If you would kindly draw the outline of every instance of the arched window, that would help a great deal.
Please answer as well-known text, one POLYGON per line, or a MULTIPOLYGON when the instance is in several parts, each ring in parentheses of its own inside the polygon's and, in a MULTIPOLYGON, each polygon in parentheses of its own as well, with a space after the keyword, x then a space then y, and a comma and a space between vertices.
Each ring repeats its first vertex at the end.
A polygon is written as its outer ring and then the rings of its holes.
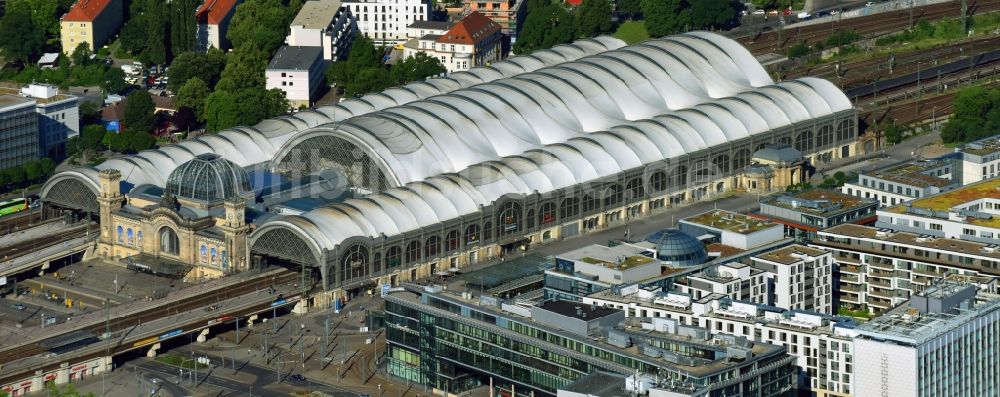
POLYGON ((650 187, 653 191, 657 192, 661 192, 667 190, 668 184, 666 172, 662 171, 655 171, 650 175, 649 182, 650 187))
POLYGON ((368 252, 367 248, 361 245, 357 244, 347 249, 342 256, 342 262, 341 269, 342 281, 351 280, 367 276, 368 252))
POLYGON ((791 138, 787 136, 785 136, 778 139, 778 143, 786 144, 790 145, 791 143, 791 138))
POLYGON ((521 217, 521 206, 514 202, 506 202, 498 214, 497 220, 498 222, 498 237, 516 233, 520 231, 521 227, 520 223, 521 217))
POLYGON ((143 240, 143 233, 140 229, 137 233, 137 245, 140 245, 141 247, 143 240))
POLYGON ((625 196, 625 201, 632 201, 644 197, 644 189, 642 181, 640 178, 635 178, 630 180, 626 183, 625 196))
POLYGON ((560 219, 568 219, 575 216, 579 214, 579 199, 575 197, 570 197, 563 199, 560 205, 560 219))
POLYGON ((833 127, 828 125, 827 125, 820 128, 817 137, 817 147, 824 147, 833 144, 833 127))
POLYGON ((755 147, 754 152, 755 152, 759 151, 763 149, 768 145, 765 143, 760 143, 755 147))
POLYGON ((127 237, 127 241, 129 245, 134 245, 134 232, 132 228, 128 228, 126 233, 127 237))
POLYGON ((406 264, 413 264, 421 259, 420 245, 419 241, 414 240, 407 245, 405 257, 406 264))
POLYGON ((172 255, 179 255, 179 239, 176 233, 168 227, 164 227, 159 230, 160 252, 172 255))
POLYGON ((382 269, 382 257, 380 253, 376 253, 372 262, 372 268, 371 272, 373 273, 377 273, 381 271, 382 269))
POLYGON ((600 205, 600 199, 591 196, 591 194, 586 194, 583 199, 582 206, 582 213, 588 213, 596 211, 600 205))
POLYGON ((702 159, 696 161, 694 165, 694 180, 696 183, 705 182, 709 180, 711 176, 711 170, 709 167, 708 161, 702 159))
POLYGON ((208 262, 208 250, 206 245, 202 244, 200 248, 200 260, 203 264, 208 262))
POLYGON ((401 264, 401 251, 398 246, 394 246, 387 249, 385 256, 386 260, 387 270, 398 266, 401 264))
POLYGON ((487 222, 484 224, 483 233, 483 239, 487 241, 491 240, 493 236, 492 223, 493 222, 487 222))
POLYGON ((547 202, 542 204, 538 217, 538 223, 540 226, 545 225, 552 223, 556 220, 556 206, 554 202, 547 202))
POLYGON ((535 210, 533 209, 529 209, 526 215, 525 219, 527 224, 527 228, 533 228, 535 225, 535 210))
POLYGON ((445 251, 449 252, 457 250, 459 247, 459 234, 458 230, 450 230, 446 236, 445 243, 445 251))
POLYGON ((722 154, 717 156, 713 159, 713 167, 715 175, 727 175, 730 171, 730 157, 726 154, 722 154))
POLYGON ((837 129, 837 142, 844 142, 849 140, 852 138, 850 121, 844 120, 839 123, 837 129))
POLYGON ((213 246, 210 250, 210 263, 213 265, 217 264, 218 259, 217 256, 217 249, 213 246))
POLYGON ((795 143, 795 148, 804 154, 812 150, 814 146, 813 136, 813 132, 810 130, 805 130, 800 133, 796 138, 795 143))
POLYGON ((617 184, 613 184, 605 190, 604 199, 604 207, 609 208, 616 205, 622 201, 623 195, 621 186, 617 184))
POLYGON ((117 240, 120 244, 124 242, 124 228, 120 225, 118 226, 117 227, 117 240))
POLYGON ((736 154, 732 160, 732 170, 736 172, 742 171, 749 163, 751 158, 751 154, 750 150, 746 149, 741 149, 736 152, 736 154))
POLYGON ((682 189, 686 187, 688 182, 688 170, 686 166, 682 165, 679 165, 672 170, 671 181, 672 181, 671 185, 682 189))
POLYGON ((480 229, 478 225, 474 224, 468 226, 465 230, 464 236, 464 240, 466 245, 470 245, 478 243, 480 240, 480 229))
POLYGON ((440 238, 437 236, 430 236, 425 242, 425 248, 424 246, 425 254, 425 258, 431 258, 437 255, 440 251, 440 238))

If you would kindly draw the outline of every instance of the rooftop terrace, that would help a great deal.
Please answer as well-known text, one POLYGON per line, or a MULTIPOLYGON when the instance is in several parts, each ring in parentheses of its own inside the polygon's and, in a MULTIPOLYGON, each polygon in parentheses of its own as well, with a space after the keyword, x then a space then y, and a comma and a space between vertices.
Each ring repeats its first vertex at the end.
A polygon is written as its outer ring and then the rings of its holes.
POLYGON ((821 216, 827 216, 871 206, 877 206, 877 201, 853 196, 831 190, 817 188, 784 195, 764 202, 769 205, 795 210, 803 213, 821 216))
POLYGON ((1000 309, 1000 296, 979 292, 968 307, 958 308, 953 312, 930 312, 921 314, 916 308, 912 306, 912 301, 908 301, 890 310, 878 317, 860 326, 856 330, 861 334, 871 338, 880 339, 888 339, 915 345, 921 344, 970 321, 981 315, 1000 309))
MULTIPOLYGON (((919 247, 966 255, 975 255, 983 257, 1000 259, 1000 252, 990 245, 976 242, 956 239, 927 237, 907 232, 884 232, 874 227, 851 224, 842 224, 824 230, 821 232, 853 238, 876 240, 919 247)), ((824 244, 821 240, 818 244, 824 244)))
POLYGON ((923 160, 905 163, 865 173, 871 177, 881 179, 888 181, 922 188, 927 187, 946 187, 958 183, 949 179, 926 174, 928 170, 935 169, 946 165, 943 161, 937 160, 923 160))
MULTIPOLYGON (((908 208, 914 208, 929 211, 948 211, 957 206, 981 199, 993 199, 1000 200, 1000 178, 996 178, 957 188, 953 190, 914 200, 909 202, 885 209, 885 211, 900 214, 908 212, 908 208)), ((1000 227, 1000 217, 992 217, 988 219, 968 217, 967 222, 980 226, 993 227, 1000 227)))
POLYGON ((1000 152, 1000 136, 994 136, 968 143, 957 150, 961 152, 982 156, 998 152, 1000 152))
POLYGON ((783 248, 756 255, 754 257, 773 262, 784 264, 792 264, 802 260, 799 256, 806 255, 814 257, 827 253, 827 251, 796 244, 783 248))
POLYGON ((683 221, 712 228, 743 234, 749 234, 775 226, 774 223, 764 220, 753 218, 745 215, 723 210, 714 210, 683 219, 683 221))

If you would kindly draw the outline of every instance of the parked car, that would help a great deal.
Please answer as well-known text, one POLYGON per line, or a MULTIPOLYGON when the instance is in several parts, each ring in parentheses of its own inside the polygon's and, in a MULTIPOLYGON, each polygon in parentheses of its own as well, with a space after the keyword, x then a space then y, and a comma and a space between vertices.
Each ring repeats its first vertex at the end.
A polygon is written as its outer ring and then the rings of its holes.
POLYGON ((290 376, 290 380, 291 379, 295 381, 299 381, 301 382, 306 381, 306 379, 303 375, 299 374, 294 374, 290 376))
POLYGON ((14 304, 12 304, 11 307, 12 308, 16 310, 21 311, 26 309, 26 307, 24 304, 16 303, 14 304))

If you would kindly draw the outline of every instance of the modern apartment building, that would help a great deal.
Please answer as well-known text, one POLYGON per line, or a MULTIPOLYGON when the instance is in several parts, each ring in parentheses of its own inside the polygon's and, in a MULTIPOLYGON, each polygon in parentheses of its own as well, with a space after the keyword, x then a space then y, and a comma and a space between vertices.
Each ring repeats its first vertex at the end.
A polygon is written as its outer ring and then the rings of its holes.
POLYGON ((944 278, 959 279, 977 284, 986 291, 997 291, 997 279, 1000 275, 1000 253, 994 243, 990 244, 951 238, 933 237, 923 233, 895 232, 868 226, 846 224, 820 231, 812 244, 832 252, 833 258, 837 263, 836 288, 839 306, 848 309, 880 313, 903 303, 938 280, 944 278))
POLYGON ((663 269, 660 262, 652 258, 652 252, 646 249, 630 245, 619 245, 612 247, 593 244, 555 256, 555 268, 545 270, 545 280, 544 295, 545 299, 556 299, 576 301, 589 294, 621 284, 638 283, 661 275, 663 269))
MULTIPOLYGON (((439 34, 435 31, 410 40, 404 46, 404 57, 414 56, 418 53, 424 53, 431 57, 438 58, 443 66, 450 72, 467 70, 472 67, 488 65, 501 59, 501 35, 499 25, 480 13, 474 11, 457 22, 447 30, 439 34)), ((421 29, 411 29, 409 34, 421 29)))
POLYGON ((796 244, 750 257, 753 267, 764 271, 769 283, 767 304, 789 309, 807 310, 828 314, 832 313, 834 289, 832 285, 834 265, 832 254, 828 251, 796 244))
POLYGON ((62 50, 64 54, 70 54, 82 43, 87 43, 88 48, 94 52, 106 43, 117 33, 123 22, 124 15, 123 10, 123 0, 78 0, 71 7, 68 12, 61 17, 60 28, 62 50))
POLYGON ((674 283, 675 290, 683 294, 690 295, 693 299, 697 300, 710 295, 717 294, 726 296, 734 300, 740 300, 758 303, 767 304, 769 297, 769 280, 767 272, 737 261, 709 267, 699 272, 688 275, 674 283))
POLYGON ((892 206, 911 200, 929 196, 953 189, 961 186, 961 182, 952 179, 952 170, 955 165, 955 158, 960 156, 949 155, 947 157, 929 160, 918 160, 877 170, 859 173, 857 182, 843 184, 839 191, 849 195, 878 201, 881 207, 892 206))
POLYGON ((377 45, 392 45, 404 42, 407 38, 407 27, 414 22, 431 19, 430 0, 344 0, 342 4, 356 17, 358 30, 377 45))
POLYGON ((291 107, 311 106, 321 85, 326 81, 324 73, 326 64, 323 58, 323 47, 289 46, 280 47, 265 71, 266 79, 265 89, 277 88, 285 92, 287 99, 291 107))
POLYGON ((1000 181, 1000 177, 971 184, 942 193, 907 202, 900 205, 879 210, 876 226, 882 228, 898 231, 906 231, 928 236, 973 241, 989 244, 996 244, 1000 235, 1000 181))
POLYGON ((622 292, 613 288, 584 298, 581 304, 623 310, 628 318, 635 317, 656 320, 663 319, 690 326, 703 328, 716 335, 726 335, 785 347, 790 355, 794 356, 799 369, 798 384, 800 389, 818 396, 849 396, 855 389, 852 383, 852 357, 853 351, 852 340, 854 323, 850 319, 809 311, 791 310, 744 301, 736 301, 723 294, 711 294, 694 300, 690 295, 679 293, 652 293, 642 290, 622 292))
POLYGON ((785 225, 785 235, 804 242, 815 237, 817 231, 843 223, 868 224, 876 221, 876 211, 879 203, 873 199, 859 198, 835 191, 815 188, 794 193, 784 194, 761 202, 759 212, 750 214, 752 216, 785 225))
POLYGON ((206 51, 211 48, 216 48, 224 51, 231 48, 231 44, 227 36, 228 28, 232 17, 235 13, 236 8, 243 0, 206 0, 203 4, 196 9, 195 15, 198 25, 196 32, 196 42, 199 50, 206 51))
POLYGON ((36 110, 36 101, 18 95, 0 94, 0 170, 16 167, 30 161, 37 160, 39 153, 39 125, 36 110))
POLYGON ((968 143, 956 149, 956 152, 961 154, 961 166, 955 169, 956 179, 964 185, 981 181, 1000 176, 1000 135, 990 137, 968 143))
POLYGON ((323 47, 323 59, 330 61, 338 61, 346 58, 357 31, 357 27, 355 19, 349 8, 343 5, 340 0, 312 0, 305 3, 290 25, 290 32, 286 39, 286 44, 293 46, 304 46, 323 47))
POLYGON ((518 396, 555 396, 558 390, 595 371, 626 375, 640 374, 655 379, 655 387, 678 395, 785 396, 795 387, 793 358, 781 347, 763 343, 748 343, 745 338, 711 335, 706 329, 684 326, 665 318, 625 322, 623 311, 562 301, 548 301, 530 308, 488 297, 445 291, 438 286, 422 287, 407 285, 386 295, 386 313, 389 374, 417 384, 456 394, 485 385, 512 392, 518 396))
POLYGON ((38 115, 39 144, 39 157, 49 157, 60 161, 64 156, 67 139, 80 135, 79 99, 76 95, 60 94, 57 87, 49 85, 33 84, 21 89, 21 95, 35 99, 36 105, 36 111, 38 115))
POLYGON ((472 12, 479 12, 485 15, 498 24, 501 28, 501 32, 511 37, 511 43, 515 42, 527 12, 527 0, 495 0, 491 1, 475 0, 465 0, 465 8, 472 12))
POLYGON ((784 229, 782 225, 768 221, 724 210, 713 210, 698 215, 683 219, 679 221, 679 228, 682 232, 698 237, 703 241, 710 240, 714 243, 718 243, 741 250, 748 250, 784 239, 784 229))
POLYGON ((975 286, 956 282, 941 282, 914 296, 904 304, 857 328, 858 335, 855 339, 855 396, 863 397, 995 396, 1000 388, 1000 351, 997 341, 1000 334, 1000 296, 979 292, 975 286))

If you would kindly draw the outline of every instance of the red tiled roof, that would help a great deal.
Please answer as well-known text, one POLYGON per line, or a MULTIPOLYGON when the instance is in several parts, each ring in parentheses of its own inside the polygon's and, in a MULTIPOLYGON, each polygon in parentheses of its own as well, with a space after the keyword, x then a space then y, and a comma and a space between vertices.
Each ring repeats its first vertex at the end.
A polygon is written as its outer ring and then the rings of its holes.
POLYGON ((112 1, 119 1, 117 0, 78 0, 62 18, 62 20, 69 21, 82 21, 91 22, 95 20, 112 1))
POLYGON ((436 41, 442 43, 464 44, 473 45, 477 42, 501 30, 500 26, 489 18, 477 11, 474 11, 458 22, 447 32, 436 41))
POLYGON ((238 0, 205 0, 204 4, 197 9, 196 14, 196 18, 200 24, 209 24, 216 25, 220 24, 235 6, 238 0))

